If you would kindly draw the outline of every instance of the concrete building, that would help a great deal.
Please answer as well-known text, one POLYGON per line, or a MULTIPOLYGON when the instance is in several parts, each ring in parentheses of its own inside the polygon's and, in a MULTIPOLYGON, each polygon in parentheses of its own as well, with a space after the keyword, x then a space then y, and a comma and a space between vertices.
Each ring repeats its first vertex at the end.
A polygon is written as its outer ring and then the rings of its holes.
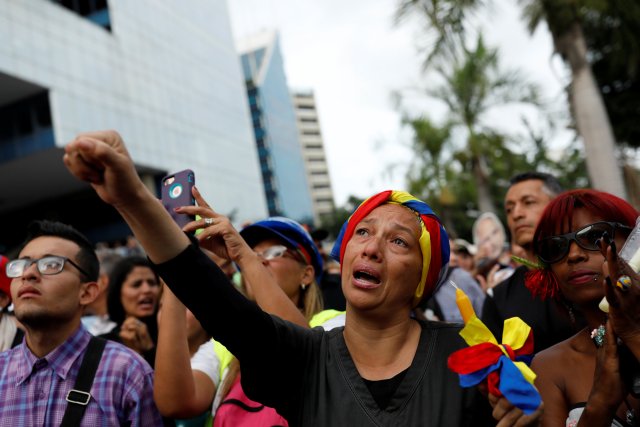
POLYGON ((277 33, 273 31, 265 31, 239 41, 238 50, 241 55, 241 61, 246 83, 254 131, 260 161, 265 194, 270 215, 283 215, 301 222, 311 222, 313 218, 313 210, 298 133, 295 113, 284 69, 277 33))
POLYGON ((210 204, 223 214, 234 213, 237 222, 265 217, 267 211, 242 72, 233 40, 225 0, 198 0, 187 2, 164 0, 56 0, 0 0, 0 164, 0 179, 4 185, 0 198, 0 218, 5 226, 0 236, 0 244, 9 247, 24 236, 24 225, 31 219, 49 217, 73 223, 96 240, 116 238, 126 231, 119 217, 98 200, 89 187, 70 176, 62 162, 63 146, 81 131, 115 129, 122 134, 139 171, 150 187, 157 187, 161 177, 167 173, 189 168, 195 171, 197 185, 210 204))
POLYGON ((321 130, 315 99, 313 91, 304 91, 298 90, 291 93, 296 112, 300 143, 302 147, 305 166, 313 205, 314 219, 316 225, 320 225, 320 220, 323 215, 330 214, 334 211, 334 199, 321 130))

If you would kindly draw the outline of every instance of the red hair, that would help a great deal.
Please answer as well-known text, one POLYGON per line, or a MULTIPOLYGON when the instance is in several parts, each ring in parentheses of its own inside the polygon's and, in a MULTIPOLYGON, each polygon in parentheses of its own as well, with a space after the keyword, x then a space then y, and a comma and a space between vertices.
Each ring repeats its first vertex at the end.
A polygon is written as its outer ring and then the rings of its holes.
MULTIPOLYGON (((547 205, 541 216, 533 238, 533 246, 534 254, 538 255, 536 242, 542 239, 571 231, 574 212, 578 209, 584 210, 605 221, 617 222, 630 227, 634 227, 639 212, 626 201, 612 194, 592 189, 578 189, 564 192, 559 195, 547 205)), ((533 294, 544 298, 556 296, 559 290, 557 279, 551 271, 550 266, 547 265, 539 269, 529 271, 525 278, 525 284, 533 294)))

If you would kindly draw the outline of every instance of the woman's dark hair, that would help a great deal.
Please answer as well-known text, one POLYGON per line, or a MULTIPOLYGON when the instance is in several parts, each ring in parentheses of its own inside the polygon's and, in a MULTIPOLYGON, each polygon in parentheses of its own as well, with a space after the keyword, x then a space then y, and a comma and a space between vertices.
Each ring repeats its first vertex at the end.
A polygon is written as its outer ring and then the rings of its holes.
POLYGON ((158 281, 160 280, 150 261, 146 257, 132 256, 121 259, 114 267, 109 277, 109 289, 107 301, 108 311, 110 319, 120 326, 123 323, 126 317, 121 300, 121 292, 122 286, 128 276, 135 267, 146 267, 152 270, 158 281))

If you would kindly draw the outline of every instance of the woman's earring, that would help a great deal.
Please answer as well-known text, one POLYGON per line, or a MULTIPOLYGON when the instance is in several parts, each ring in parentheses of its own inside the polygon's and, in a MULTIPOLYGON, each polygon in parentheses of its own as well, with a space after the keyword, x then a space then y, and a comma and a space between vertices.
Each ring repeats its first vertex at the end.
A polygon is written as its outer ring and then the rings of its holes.
POLYGON ((300 286, 303 291, 307 289, 306 288, 308 287, 308 284, 306 284, 302 283, 300 286))

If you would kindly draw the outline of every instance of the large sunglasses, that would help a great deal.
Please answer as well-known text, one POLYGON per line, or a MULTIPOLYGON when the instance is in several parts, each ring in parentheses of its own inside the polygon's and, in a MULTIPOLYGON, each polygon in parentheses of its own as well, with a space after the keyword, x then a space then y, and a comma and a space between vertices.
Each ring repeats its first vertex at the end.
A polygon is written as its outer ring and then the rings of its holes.
POLYGON ((72 260, 66 257, 51 255, 38 259, 23 258, 10 261, 6 264, 6 273, 9 278, 18 278, 23 276, 25 270, 27 270, 32 264, 36 264, 37 269, 41 275, 52 275, 59 274, 64 268, 66 262, 70 263, 72 265, 86 277, 89 277, 88 273, 72 260))
POLYGON ((587 225, 574 232, 549 237, 542 239, 536 243, 536 247, 538 256, 542 261, 548 264, 553 264, 559 262, 567 256, 572 242, 574 242, 583 249, 591 251, 600 251, 599 242, 606 234, 608 241, 614 240, 616 229, 622 230, 629 232, 632 228, 616 222, 608 222, 602 221, 587 225))

